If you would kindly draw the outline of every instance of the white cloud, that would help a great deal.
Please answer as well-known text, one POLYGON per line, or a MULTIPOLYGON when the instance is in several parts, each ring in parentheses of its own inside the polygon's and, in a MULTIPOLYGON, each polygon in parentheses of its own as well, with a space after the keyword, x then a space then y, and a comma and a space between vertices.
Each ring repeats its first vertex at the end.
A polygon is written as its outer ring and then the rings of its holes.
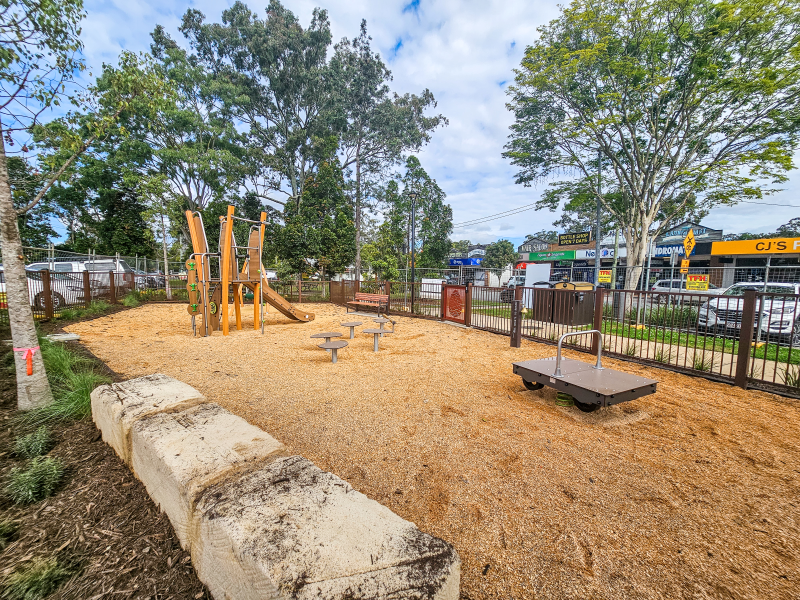
MULTIPOLYGON (((439 103, 437 110, 449 118, 450 125, 434 134, 432 143, 420 154, 423 165, 448 194, 456 224, 534 202, 545 184, 530 189, 514 184, 514 169, 501 155, 513 117, 505 107, 505 90, 521 60, 526 45, 537 39, 537 27, 558 16, 557 2, 535 3, 512 0, 390 0, 379 2, 360 0, 283 0, 305 26, 315 5, 329 10, 334 40, 357 35, 360 20, 365 17, 374 47, 379 50, 394 74, 393 89, 400 93, 431 89, 439 103)), ((184 12, 192 6, 216 22, 230 2, 200 0, 189 3, 170 0, 116 0, 109 2, 87 1, 88 16, 83 31, 87 61, 96 74, 102 62, 113 62, 121 49, 148 50, 150 42, 149 34, 157 24, 164 25, 174 38, 181 38, 177 28, 184 12)), ((705 221, 711 226, 730 232, 773 230, 800 212, 798 208, 741 204, 734 208, 715 209, 705 221)), ((515 241, 532 232, 553 227, 554 213, 529 211, 470 228, 456 229, 453 238, 487 242, 504 236, 515 241)), ((800 176, 795 172, 785 191, 764 201, 800 205, 800 176)), ((262 14, 268 1, 246 2, 251 9, 262 14)))

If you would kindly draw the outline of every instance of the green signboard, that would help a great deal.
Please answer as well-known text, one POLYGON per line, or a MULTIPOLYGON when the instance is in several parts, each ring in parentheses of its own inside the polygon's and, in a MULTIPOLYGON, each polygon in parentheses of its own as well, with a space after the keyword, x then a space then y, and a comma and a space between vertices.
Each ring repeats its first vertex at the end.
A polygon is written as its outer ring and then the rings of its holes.
POLYGON ((558 251, 536 252, 529 253, 529 261, 543 261, 574 260, 575 258, 575 250, 569 251, 558 251))

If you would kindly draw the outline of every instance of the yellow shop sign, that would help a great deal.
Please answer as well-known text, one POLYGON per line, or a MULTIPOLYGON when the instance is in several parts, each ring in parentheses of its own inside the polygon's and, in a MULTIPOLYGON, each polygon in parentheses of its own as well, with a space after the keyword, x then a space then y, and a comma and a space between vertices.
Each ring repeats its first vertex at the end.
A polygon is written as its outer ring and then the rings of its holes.
POLYGON ((800 238, 769 238, 763 239, 731 241, 713 242, 711 255, 781 254, 800 253, 800 238))

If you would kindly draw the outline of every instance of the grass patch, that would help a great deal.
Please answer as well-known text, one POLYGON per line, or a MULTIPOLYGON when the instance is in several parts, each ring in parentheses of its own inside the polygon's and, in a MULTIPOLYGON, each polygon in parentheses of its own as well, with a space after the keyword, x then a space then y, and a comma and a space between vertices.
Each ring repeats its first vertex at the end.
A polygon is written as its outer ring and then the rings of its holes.
POLYGON ((698 371, 705 372, 709 372, 712 367, 712 363, 711 359, 707 357, 702 353, 694 355, 693 364, 693 369, 698 371))
POLYGON ((49 429, 45 426, 40 426, 35 432, 22 436, 17 437, 14 444, 14 451, 16 455, 25 458, 32 458, 46 454, 54 446, 49 429))
POLYGON ((18 522, 8 520, 0 521, 0 551, 4 550, 13 538, 19 528, 18 522))
POLYGON ((32 504, 52 495, 57 488, 63 477, 64 469, 62 462, 55 457, 40 457, 33 458, 26 469, 15 467, 9 472, 6 488, 6 492, 15 504, 32 504))
POLYGON ((96 371, 94 362, 75 353, 62 343, 41 339, 40 344, 43 358, 54 397, 52 404, 27 412, 19 417, 20 424, 30 427, 37 427, 65 419, 83 419, 91 414, 90 394, 97 386, 111 382, 108 378, 96 371))
POLYGON ((671 354, 664 352, 661 348, 655 352, 654 360, 661 363, 669 363, 671 359, 671 354))
POLYGON ((795 388, 800 389, 800 368, 794 367, 787 367, 784 373, 784 379, 787 386, 795 388))
POLYGON ((122 304, 127 307, 137 307, 141 304, 140 300, 134 292, 129 292, 122 300, 122 304))
POLYGON ((90 316, 94 316, 105 313, 111 308, 111 304, 103 300, 98 300, 90 303, 89 307, 70 307, 60 310, 56 317, 57 319, 64 320, 76 320, 90 316))
POLYGON ((2 598, 10 600, 42 600, 51 594, 67 579, 73 575, 73 569, 60 563, 55 557, 36 559, 29 565, 19 569, 6 579, 3 586, 4 588, 2 598))

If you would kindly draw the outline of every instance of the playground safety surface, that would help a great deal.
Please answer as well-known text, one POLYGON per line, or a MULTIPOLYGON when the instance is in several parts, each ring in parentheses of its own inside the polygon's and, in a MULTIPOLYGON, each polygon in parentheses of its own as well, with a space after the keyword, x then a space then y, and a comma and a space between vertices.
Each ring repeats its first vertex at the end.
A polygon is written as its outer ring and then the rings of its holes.
MULTIPOLYGON (((215 401, 268 431, 295 452, 348 480, 354 487, 434 535, 453 543, 462 558, 462 597, 466 599, 523 598, 796 598, 800 571, 800 402, 752 391, 608 358, 609 367, 659 380, 658 393, 589 414, 555 405, 555 390, 527 391, 510 366, 516 361, 554 356, 555 347, 524 341, 520 349, 509 348, 509 338, 420 319, 399 318, 396 333, 383 336, 378 354, 372 352, 372 337, 358 332, 334 365, 309 336, 320 331, 337 330, 346 317, 344 308, 318 303, 307 307, 318 316, 313 323, 297 323, 270 312, 264 335, 252 330, 252 319, 228 337, 192 338, 185 305, 150 305, 66 327, 116 373, 128 378, 161 371, 191 384, 215 401)), ((592 356, 568 351, 569 357, 591 362, 592 356)))

